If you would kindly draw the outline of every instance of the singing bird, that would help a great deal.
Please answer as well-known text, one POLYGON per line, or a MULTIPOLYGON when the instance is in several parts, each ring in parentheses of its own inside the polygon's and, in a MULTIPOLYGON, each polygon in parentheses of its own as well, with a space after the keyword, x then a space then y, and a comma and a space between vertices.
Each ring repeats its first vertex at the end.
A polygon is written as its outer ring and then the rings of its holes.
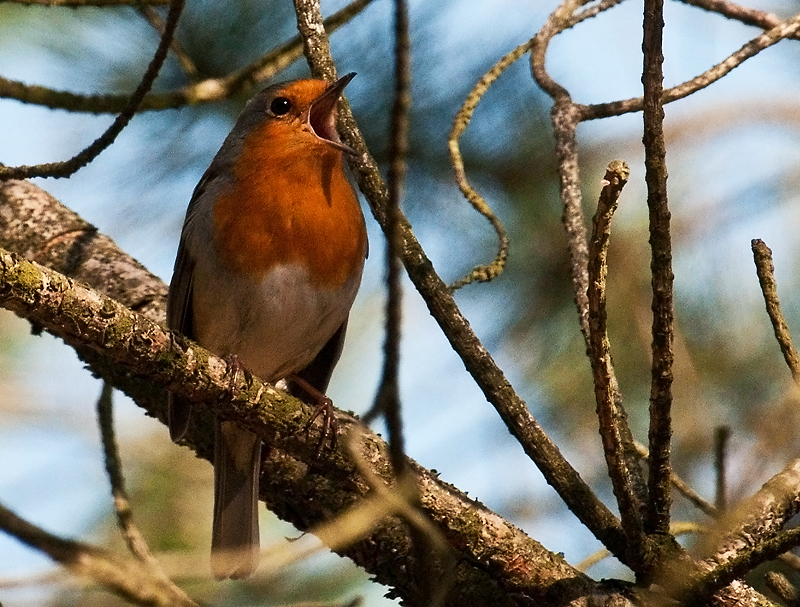
MULTIPOLYGON (((336 105, 345 87, 356 74, 349 74, 332 84, 312 78, 275 84, 252 97, 194 191, 186 215, 168 296, 167 325, 228 360, 232 369, 242 368, 271 383, 286 379, 289 386, 321 400, 342 350, 349 312, 359 287, 368 247, 364 218, 356 195, 345 172, 343 155, 356 153, 341 142, 336 131, 336 105)), ((215 497, 211 557, 212 574, 219 579, 247 577, 257 565, 259 538, 257 513, 261 439, 255 434, 219 417, 216 421, 214 464, 215 497)), ((172 439, 178 441, 188 429, 191 403, 169 394, 169 428, 172 439)))

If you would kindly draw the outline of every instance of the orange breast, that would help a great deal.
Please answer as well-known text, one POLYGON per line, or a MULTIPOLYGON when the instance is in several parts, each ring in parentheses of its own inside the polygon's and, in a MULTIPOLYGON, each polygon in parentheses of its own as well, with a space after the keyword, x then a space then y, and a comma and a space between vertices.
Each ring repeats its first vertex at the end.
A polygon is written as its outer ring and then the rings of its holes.
POLYGON ((308 132, 275 130, 275 125, 266 121, 245 138, 241 156, 236 165, 234 188, 219 198, 214 209, 216 248, 230 271, 260 277, 277 265, 297 263, 308 269, 311 284, 321 288, 336 289, 363 264, 366 248, 366 229, 357 198, 345 175, 340 152, 317 140, 308 132))

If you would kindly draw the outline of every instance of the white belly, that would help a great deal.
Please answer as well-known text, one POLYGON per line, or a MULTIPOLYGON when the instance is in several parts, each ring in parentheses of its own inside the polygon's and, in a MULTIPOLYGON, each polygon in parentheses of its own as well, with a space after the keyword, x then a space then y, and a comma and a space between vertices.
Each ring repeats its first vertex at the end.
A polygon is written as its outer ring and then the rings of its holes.
POLYGON ((307 366, 346 319, 360 283, 361 272, 349 279, 337 290, 318 290, 309 284, 305 271, 295 266, 284 266, 272 270, 261 280, 236 277, 218 267, 209 270, 202 262, 195 265, 192 302, 196 341, 220 356, 236 355, 248 370, 260 378, 274 382, 307 366))

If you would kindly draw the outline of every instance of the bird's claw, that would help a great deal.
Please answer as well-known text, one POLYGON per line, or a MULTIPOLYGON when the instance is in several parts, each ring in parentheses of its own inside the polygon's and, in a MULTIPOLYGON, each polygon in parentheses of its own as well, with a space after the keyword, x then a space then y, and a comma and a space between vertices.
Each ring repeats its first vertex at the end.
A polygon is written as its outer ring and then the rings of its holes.
POLYGON ((323 395, 318 401, 316 409, 314 413, 304 427, 303 432, 309 435, 309 430, 316 419, 321 416, 323 417, 323 423, 320 436, 315 451, 315 457, 319 458, 323 451, 326 439, 330 439, 330 450, 334 451, 337 444, 339 425, 334 410, 332 400, 328 397, 323 395))

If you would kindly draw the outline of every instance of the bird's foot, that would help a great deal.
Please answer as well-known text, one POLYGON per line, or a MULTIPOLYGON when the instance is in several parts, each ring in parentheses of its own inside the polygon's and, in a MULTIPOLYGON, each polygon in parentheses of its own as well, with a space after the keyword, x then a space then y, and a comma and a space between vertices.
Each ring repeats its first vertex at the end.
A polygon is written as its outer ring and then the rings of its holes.
POLYGON ((224 357, 227 364, 226 376, 228 374, 228 390, 232 399, 233 399, 235 390, 240 374, 244 374, 245 381, 249 383, 252 381, 252 375, 243 364, 240 358, 235 354, 230 354, 224 357))
POLYGON ((339 429, 339 425, 334 411, 333 402, 329 397, 318 390, 308 382, 294 374, 289 377, 290 381, 294 383, 305 391, 316 404, 316 408, 314 413, 304 427, 303 432, 309 433, 310 428, 317 418, 322 416, 323 420, 322 428, 319 440, 316 447, 315 454, 317 458, 322 454, 326 441, 329 441, 331 451, 335 450, 337 443, 339 429))

